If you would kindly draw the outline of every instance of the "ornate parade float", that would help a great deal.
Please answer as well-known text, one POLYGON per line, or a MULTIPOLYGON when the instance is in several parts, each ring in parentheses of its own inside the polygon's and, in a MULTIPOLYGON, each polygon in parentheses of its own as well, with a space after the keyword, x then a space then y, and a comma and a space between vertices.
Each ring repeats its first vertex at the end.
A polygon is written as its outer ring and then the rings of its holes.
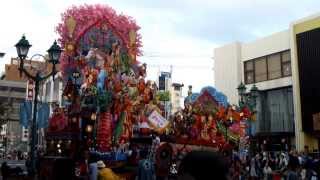
POLYGON ((192 93, 190 88, 189 96, 185 99, 185 109, 178 112, 169 120, 164 119, 157 96, 157 86, 146 80, 146 64, 142 64, 137 60, 137 56, 141 55, 141 37, 138 32, 139 27, 132 18, 124 15, 119 15, 110 7, 103 5, 83 5, 85 6, 72 7, 62 14, 62 21, 56 28, 60 36, 59 41, 64 50, 61 56, 61 70, 64 82, 63 99, 64 107, 56 107, 49 121, 49 127, 46 134, 47 142, 47 153, 56 156, 66 156, 74 160, 85 158, 84 151, 109 162, 131 162, 137 164, 136 153, 144 149, 148 149, 149 158, 157 159, 158 172, 166 175, 169 161, 179 152, 185 151, 189 148, 200 147, 210 147, 215 150, 219 150, 237 146, 245 136, 246 121, 251 118, 251 114, 248 110, 229 105, 225 96, 211 87, 203 88, 200 93, 192 93), (160 138, 164 143, 160 144, 160 138))
POLYGON ((74 125, 78 128, 82 141, 81 147, 85 149, 94 149, 100 152, 107 152, 111 151, 113 146, 127 143, 130 139, 133 133, 133 124, 137 123, 144 110, 151 106, 153 98, 153 90, 150 83, 145 82, 146 65, 140 63, 136 60, 136 56, 141 54, 140 46, 141 48, 140 36, 138 33, 139 28, 130 17, 123 15, 117 15, 115 11, 108 6, 96 5, 87 5, 69 8, 62 16, 62 22, 58 25, 57 30, 60 36, 59 42, 65 49, 62 55, 61 62, 61 69, 65 84, 63 95, 64 101, 64 110, 57 109, 56 113, 51 117, 49 132, 53 133, 59 131, 66 132, 69 127, 74 125))
POLYGON ((142 124, 146 124, 149 116, 162 117, 156 101, 156 86, 149 81, 145 81, 146 71, 146 64, 142 64, 136 59, 141 53, 141 37, 138 32, 139 28, 131 17, 119 15, 110 7, 103 5, 83 5, 85 6, 72 7, 62 14, 62 21, 56 28, 60 36, 59 41, 64 50, 60 58, 62 75, 64 80, 63 101, 64 107, 56 107, 49 121, 49 127, 46 134, 48 154, 59 156, 67 156, 73 159, 80 159, 85 157, 84 152, 88 152, 100 159, 111 161, 127 161, 127 155, 130 141, 137 135, 150 135, 150 129, 156 129, 157 123, 152 127, 143 128, 142 124))
POLYGON ((210 86, 202 88, 201 93, 193 93, 190 85, 187 98, 185 100, 185 108, 174 115, 171 121, 169 140, 178 144, 194 146, 211 147, 216 150, 221 151, 233 148, 238 148, 241 142, 240 141, 246 139, 246 131, 247 121, 253 116, 247 108, 239 109, 238 107, 230 105, 227 101, 227 97, 216 89, 210 86))

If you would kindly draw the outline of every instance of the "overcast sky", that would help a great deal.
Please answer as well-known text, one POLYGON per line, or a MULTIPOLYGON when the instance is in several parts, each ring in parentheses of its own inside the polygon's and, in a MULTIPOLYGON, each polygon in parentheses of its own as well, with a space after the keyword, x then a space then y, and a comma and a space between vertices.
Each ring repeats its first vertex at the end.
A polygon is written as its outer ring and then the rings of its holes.
POLYGON ((213 48, 235 41, 250 41, 288 28, 290 22, 303 17, 319 12, 320 0, 213 0, 107 0, 3 0, 0 5, 0 52, 6 52, 5 58, 0 59, 0 72, 4 71, 4 64, 9 62, 11 57, 16 57, 14 46, 24 33, 32 45, 30 54, 45 52, 57 37, 54 29, 61 19, 60 15, 64 10, 72 5, 99 3, 107 4, 117 11, 134 17, 141 28, 144 55, 138 59, 148 64, 148 79, 156 80, 158 71, 169 71, 172 64, 173 70, 173 81, 187 85, 192 84, 196 92, 206 85, 214 85, 213 68, 213 48))

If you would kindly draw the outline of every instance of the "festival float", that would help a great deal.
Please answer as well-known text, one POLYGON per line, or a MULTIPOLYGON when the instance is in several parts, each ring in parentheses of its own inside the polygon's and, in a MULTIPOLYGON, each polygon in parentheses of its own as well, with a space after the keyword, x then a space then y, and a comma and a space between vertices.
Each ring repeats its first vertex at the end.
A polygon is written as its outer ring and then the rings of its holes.
POLYGON ((156 86, 149 81, 145 80, 147 66, 136 59, 141 53, 141 37, 138 31, 140 28, 131 17, 117 14, 113 9, 105 5, 85 5, 72 7, 62 14, 62 22, 58 24, 56 30, 60 36, 59 42, 64 49, 60 59, 62 76, 64 81, 63 100, 64 107, 56 107, 49 121, 49 127, 46 134, 48 153, 53 155, 68 156, 74 159, 86 152, 109 162, 128 162, 129 143, 136 144, 138 148, 146 146, 140 144, 152 144, 150 137, 151 132, 161 132, 169 124, 162 116, 156 96, 156 86))
POLYGON ((254 119, 254 114, 245 106, 241 108, 229 104, 225 95, 214 88, 210 86, 202 88, 201 93, 192 93, 192 86, 189 86, 188 96, 185 98, 184 109, 175 113, 169 120, 170 124, 167 128, 165 133, 160 135, 161 139, 161 144, 158 146, 156 154, 157 171, 157 175, 165 177, 170 173, 173 177, 177 171, 179 161, 189 152, 193 150, 204 150, 224 152, 230 154, 232 149, 243 150, 248 149, 249 141, 247 134, 247 124, 254 119), (170 164, 170 168, 168 170, 168 164, 170 164))
POLYGON ((227 151, 236 148, 247 146, 248 140, 246 133, 247 122, 252 119, 253 114, 245 107, 241 109, 236 106, 233 106, 228 103, 227 98, 223 93, 219 92, 214 88, 209 86, 202 88, 201 93, 192 93, 192 88, 190 85, 188 95, 185 99, 185 108, 174 115, 170 121, 169 133, 166 137, 166 141, 170 142, 177 153, 186 152, 191 150, 207 148, 216 151, 227 151))

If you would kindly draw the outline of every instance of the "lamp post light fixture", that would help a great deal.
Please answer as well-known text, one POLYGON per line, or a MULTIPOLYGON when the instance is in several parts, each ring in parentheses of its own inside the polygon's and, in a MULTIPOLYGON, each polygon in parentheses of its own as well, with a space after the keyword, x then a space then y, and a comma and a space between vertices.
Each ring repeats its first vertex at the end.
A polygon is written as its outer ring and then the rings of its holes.
MULTIPOLYGON (((35 95, 33 101, 33 116, 31 124, 31 146, 30 151, 31 165, 32 175, 34 175, 36 171, 35 172, 36 164, 36 139, 37 141, 36 132, 37 132, 36 127, 37 105, 38 102, 39 86, 41 82, 52 76, 54 80, 54 77, 57 72, 56 69, 56 65, 59 64, 59 59, 62 51, 60 47, 55 40, 53 44, 47 51, 49 55, 49 57, 48 62, 52 64, 52 69, 50 73, 44 76, 40 75, 41 72, 38 70, 35 75, 32 74, 27 71, 24 66, 24 61, 26 60, 29 50, 30 47, 32 46, 26 38, 24 34, 16 45, 15 45, 20 62, 19 67, 20 74, 21 76, 23 72, 27 77, 35 82, 35 95)), ((43 55, 37 54, 36 54, 31 57, 30 62, 32 59, 32 57, 36 56, 40 56, 46 59, 43 55)))
POLYGON ((244 104, 244 99, 246 92, 246 86, 241 82, 237 89, 238 90, 238 94, 240 99, 239 100, 239 105, 241 108, 244 104))
POLYGON ((242 108, 246 106, 249 107, 250 110, 254 112, 255 110, 256 102, 256 98, 257 100, 259 90, 256 86, 255 83, 251 88, 249 93, 246 92, 246 86, 241 82, 239 86, 237 87, 239 98, 239 104, 240 108, 242 108))

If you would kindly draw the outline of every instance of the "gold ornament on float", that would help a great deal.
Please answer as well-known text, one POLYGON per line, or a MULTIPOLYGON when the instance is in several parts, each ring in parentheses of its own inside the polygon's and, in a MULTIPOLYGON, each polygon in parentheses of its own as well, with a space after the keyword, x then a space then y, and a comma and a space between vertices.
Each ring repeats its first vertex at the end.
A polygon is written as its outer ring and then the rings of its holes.
POLYGON ((73 36, 74 31, 76 26, 76 22, 74 18, 71 16, 66 20, 67 30, 68 28, 69 37, 72 38, 73 36))
POLYGON ((130 46, 133 46, 135 44, 136 38, 136 32, 134 30, 130 30, 129 35, 129 42, 130 46))

